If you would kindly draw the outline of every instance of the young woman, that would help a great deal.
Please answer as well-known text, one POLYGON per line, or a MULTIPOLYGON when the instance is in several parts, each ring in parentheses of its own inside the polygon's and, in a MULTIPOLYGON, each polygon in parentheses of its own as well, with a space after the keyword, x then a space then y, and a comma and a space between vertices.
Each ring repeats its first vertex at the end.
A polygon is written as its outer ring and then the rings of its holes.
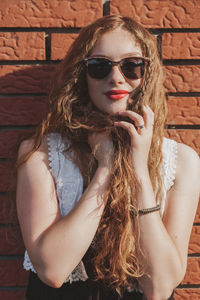
POLYGON ((185 275, 189 239, 199 196, 198 180, 200 172, 198 155, 190 148, 163 137, 163 132, 166 109, 161 63, 157 51, 155 38, 146 30, 131 19, 122 16, 112 15, 100 19, 82 30, 58 69, 50 99, 49 112, 48 117, 38 129, 33 138, 22 143, 19 150, 17 194, 17 212, 26 249, 24 264, 25 269, 30 270, 30 277, 27 293, 27 299, 67 299, 76 300, 145 299, 158 300, 173 299, 173 290, 181 281, 185 275))

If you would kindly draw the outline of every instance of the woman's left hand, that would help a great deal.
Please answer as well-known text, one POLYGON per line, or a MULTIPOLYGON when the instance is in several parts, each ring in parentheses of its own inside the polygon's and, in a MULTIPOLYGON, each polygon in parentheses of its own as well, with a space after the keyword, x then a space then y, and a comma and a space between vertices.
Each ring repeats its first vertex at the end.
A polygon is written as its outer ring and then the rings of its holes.
POLYGON ((132 162, 136 172, 140 173, 140 175, 142 171, 147 171, 147 167, 148 157, 152 139, 153 132, 154 118, 154 114, 150 107, 144 104, 143 109, 143 116, 142 116, 135 112, 129 110, 118 113, 122 116, 130 117, 130 120, 134 121, 134 124, 124 121, 114 122, 114 125, 121 127, 128 131, 131 139, 131 151, 130 153, 132 162))

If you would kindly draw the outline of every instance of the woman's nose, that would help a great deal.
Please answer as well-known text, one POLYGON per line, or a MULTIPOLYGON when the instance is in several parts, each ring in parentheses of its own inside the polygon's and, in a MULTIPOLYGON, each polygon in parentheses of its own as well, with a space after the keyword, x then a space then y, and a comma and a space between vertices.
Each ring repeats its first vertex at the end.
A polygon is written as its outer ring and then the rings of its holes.
POLYGON ((120 68, 118 67, 120 66, 115 66, 117 65, 113 66, 111 71, 109 75, 108 76, 108 80, 112 83, 123 83, 125 82, 125 78, 121 72, 120 68))

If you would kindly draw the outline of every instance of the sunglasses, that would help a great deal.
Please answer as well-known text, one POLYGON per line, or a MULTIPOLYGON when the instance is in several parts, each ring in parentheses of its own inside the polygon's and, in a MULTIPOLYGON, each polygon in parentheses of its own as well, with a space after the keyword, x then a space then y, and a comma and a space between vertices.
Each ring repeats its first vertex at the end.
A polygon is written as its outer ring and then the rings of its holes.
POLYGON ((120 72, 128 79, 132 80, 136 80, 141 78, 144 76, 146 64, 149 62, 149 59, 145 57, 131 57, 125 58, 119 61, 112 61, 106 58, 100 58, 102 57, 94 58, 96 57, 93 57, 89 58, 85 58, 84 61, 85 65, 86 65, 89 76, 95 79, 103 79, 108 76, 114 66, 119 66, 120 72))

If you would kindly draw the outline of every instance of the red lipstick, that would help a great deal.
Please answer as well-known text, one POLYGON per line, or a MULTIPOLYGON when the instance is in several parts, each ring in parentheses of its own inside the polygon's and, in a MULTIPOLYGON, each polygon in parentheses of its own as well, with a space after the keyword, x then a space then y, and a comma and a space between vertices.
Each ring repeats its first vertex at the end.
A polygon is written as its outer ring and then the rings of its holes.
POLYGON ((129 94, 129 92, 125 90, 109 90, 111 91, 107 91, 105 94, 109 99, 114 100, 119 100, 123 98, 129 94))

